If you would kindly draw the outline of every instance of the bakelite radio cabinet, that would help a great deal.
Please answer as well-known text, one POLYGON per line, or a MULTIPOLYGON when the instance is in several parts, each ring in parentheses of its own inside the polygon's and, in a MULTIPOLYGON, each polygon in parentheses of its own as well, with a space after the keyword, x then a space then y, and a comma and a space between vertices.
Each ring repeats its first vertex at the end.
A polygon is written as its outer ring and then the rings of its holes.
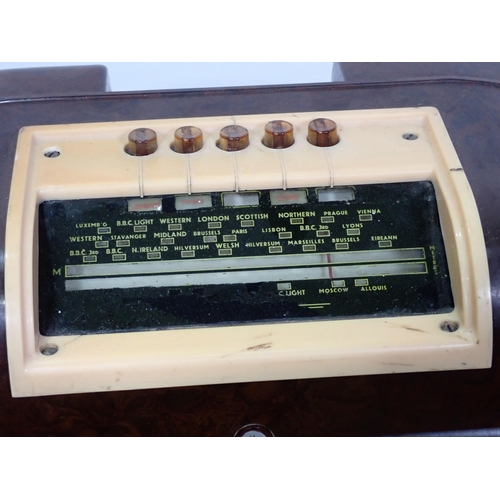
POLYGON ((2 298, 0 316, 0 423, 3 435, 283 436, 490 435, 500 432, 498 354, 498 209, 500 145, 500 64, 350 64, 335 66, 345 81, 310 85, 123 93, 108 92, 106 69, 98 66, 0 72, 0 227, 2 298))

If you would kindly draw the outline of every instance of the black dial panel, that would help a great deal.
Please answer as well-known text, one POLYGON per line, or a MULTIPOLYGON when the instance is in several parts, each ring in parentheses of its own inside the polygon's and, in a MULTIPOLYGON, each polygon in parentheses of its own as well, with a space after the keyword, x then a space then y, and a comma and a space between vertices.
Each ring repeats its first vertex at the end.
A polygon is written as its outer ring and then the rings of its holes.
POLYGON ((42 335, 94 334, 231 324, 415 315, 450 312, 454 307, 434 189, 431 181, 387 184, 281 190, 87 200, 48 201, 39 205, 39 324, 42 335))

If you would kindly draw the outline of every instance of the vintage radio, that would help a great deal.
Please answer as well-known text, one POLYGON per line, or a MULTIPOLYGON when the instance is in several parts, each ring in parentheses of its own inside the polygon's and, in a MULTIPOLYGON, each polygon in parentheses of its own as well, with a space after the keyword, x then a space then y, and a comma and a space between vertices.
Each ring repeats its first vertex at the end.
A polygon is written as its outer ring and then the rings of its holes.
POLYGON ((7 219, 5 266, 5 298, 9 365, 12 393, 14 397, 257 381, 487 368, 492 362, 492 307, 484 237, 472 191, 438 110, 431 107, 239 115, 29 126, 19 132, 7 219))

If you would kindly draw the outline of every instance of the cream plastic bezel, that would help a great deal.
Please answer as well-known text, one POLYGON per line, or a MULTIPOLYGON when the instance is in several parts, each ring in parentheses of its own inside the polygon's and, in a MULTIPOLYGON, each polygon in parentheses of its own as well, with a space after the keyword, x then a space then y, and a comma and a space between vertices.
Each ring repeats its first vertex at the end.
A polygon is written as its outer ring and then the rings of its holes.
POLYGON ((194 118, 26 127, 20 131, 13 173, 7 221, 5 260, 5 299, 9 370, 13 397, 239 382, 371 374, 488 368, 492 359, 492 316, 489 277, 484 239, 476 204, 464 172, 438 111, 432 107, 194 118), (213 327, 96 335, 44 337, 39 334, 37 323, 37 206, 45 200, 113 197, 301 187, 334 186, 431 180, 436 191, 455 304, 451 314, 213 327), (261 143, 265 123, 273 119, 285 119, 294 125, 296 144, 285 150, 270 150, 261 143), (329 148, 316 148, 306 141, 308 122, 320 116, 337 122, 341 143, 329 148), (153 128, 158 134, 158 151, 147 157, 133 157, 123 152, 130 131, 139 127, 153 128), (186 156, 171 151, 174 130, 186 124, 202 128, 205 145, 201 151, 186 156), (249 148, 230 154, 215 147, 220 128, 233 123, 245 126, 250 132, 249 148), (445 333, 439 326, 444 321, 458 322, 459 330, 445 333), (48 343, 57 346, 57 353, 49 357, 40 352, 48 343), (51 148, 61 152, 57 159, 43 156, 51 148), (408 133, 419 135, 417 140, 405 140, 402 135, 408 133))

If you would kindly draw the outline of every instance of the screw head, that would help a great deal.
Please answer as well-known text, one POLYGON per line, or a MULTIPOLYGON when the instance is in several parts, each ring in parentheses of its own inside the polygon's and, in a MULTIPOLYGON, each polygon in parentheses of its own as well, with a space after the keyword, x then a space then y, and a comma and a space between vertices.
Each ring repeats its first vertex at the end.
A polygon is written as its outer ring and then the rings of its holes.
POLYGON ((240 428, 236 433, 234 437, 274 437, 273 432, 267 427, 263 425, 259 424, 249 424, 240 428))

